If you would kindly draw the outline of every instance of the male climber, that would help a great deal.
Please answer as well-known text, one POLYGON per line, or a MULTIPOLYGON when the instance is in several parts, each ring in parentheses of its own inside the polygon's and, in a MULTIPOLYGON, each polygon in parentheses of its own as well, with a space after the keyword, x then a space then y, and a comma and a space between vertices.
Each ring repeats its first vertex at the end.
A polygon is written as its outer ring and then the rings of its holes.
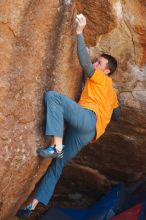
POLYGON ((20 218, 27 218, 35 208, 39 202, 47 205, 53 194, 56 185, 62 172, 64 166, 76 155, 77 155, 82 148, 92 141, 96 141, 104 132, 111 119, 118 119, 120 114, 120 107, 119 107, 116 93, 112 85, 112 80, 110 76, 116 69, 117 65, 117 61, 111 56, 107 54, 103 54, 98 58, 96 62, 92 64, 84 43, 83 30, 86 25, 86 19, 82 14, 77 16, 76 20, 77 24, 76 30, 77 36, 77 53, 80 64, 86 74, 87 74, 88 78, 85 83, 85 85, 78 103, 59 93, 54 91, 47 91, 45 94, 46 116, 46 129, 45 134, 54 137, 54 144, 44 149, 44 148, 38 150, 39 156, 51 158, 55 158, 52 162, 36 191, 33 201, 26 207, 17 211, 17 216, 20 218), (63 135, 64 127, 64 122, 68 123, 65 135, 63 135))

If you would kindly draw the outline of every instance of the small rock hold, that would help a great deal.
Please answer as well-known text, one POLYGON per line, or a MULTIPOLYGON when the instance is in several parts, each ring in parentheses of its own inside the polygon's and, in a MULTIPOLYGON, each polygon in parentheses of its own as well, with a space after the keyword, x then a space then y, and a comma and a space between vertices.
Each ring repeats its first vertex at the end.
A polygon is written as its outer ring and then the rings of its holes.
POLYGON ((70 5, 71 4, 71 0, 64 0, 64 1, 66 5, 70 5))

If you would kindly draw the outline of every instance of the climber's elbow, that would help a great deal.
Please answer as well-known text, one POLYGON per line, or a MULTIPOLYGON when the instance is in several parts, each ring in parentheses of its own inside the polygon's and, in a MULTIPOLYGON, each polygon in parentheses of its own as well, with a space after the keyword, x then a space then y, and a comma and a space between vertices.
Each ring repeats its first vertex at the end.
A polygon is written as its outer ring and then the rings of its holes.
POLYGON ((116 108, 113 110, 113 111, 111 119, 114 121, 119 121, 121 114, 121 107, 120 106, 116 108))

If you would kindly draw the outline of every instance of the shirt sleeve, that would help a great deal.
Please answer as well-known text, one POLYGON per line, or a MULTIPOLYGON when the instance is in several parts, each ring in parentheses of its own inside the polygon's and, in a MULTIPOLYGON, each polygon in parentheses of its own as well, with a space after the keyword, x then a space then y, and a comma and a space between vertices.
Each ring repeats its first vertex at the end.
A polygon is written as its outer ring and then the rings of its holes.
POLYGON ((93 74, 90 78, 90 80, 98 84, 102 84, 105 80, 105 76, 106 77, 102 70, 98 69, 96 70, 95 70, 93 74))
POLYGON ((89 55, 85 46, 84 38, 82 34, 77 34, 77 53, 80 64, 83 69, 83 71, 89 76, 87 77, 91 77, 93 74, 95 70, 92 63, 89 55))

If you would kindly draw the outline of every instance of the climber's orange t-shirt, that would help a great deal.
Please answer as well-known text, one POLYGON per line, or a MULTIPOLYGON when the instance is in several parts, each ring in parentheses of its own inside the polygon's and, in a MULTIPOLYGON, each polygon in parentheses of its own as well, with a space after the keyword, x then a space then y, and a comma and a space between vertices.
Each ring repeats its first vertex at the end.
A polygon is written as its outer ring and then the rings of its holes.
POLYGON ((96 70, 92 76, 86 80, 85 86, 78 104, 83 107, 91 110, 95 112, 97 117, 96 128, 96 135, 93 141, 97 140, 100 136, 104 133, 105 129, 110 121, 112 115, 113 109, 118 107, 118 102, 116 93, 112 85, 112 79, 108 76, 101 70, 96 70))

